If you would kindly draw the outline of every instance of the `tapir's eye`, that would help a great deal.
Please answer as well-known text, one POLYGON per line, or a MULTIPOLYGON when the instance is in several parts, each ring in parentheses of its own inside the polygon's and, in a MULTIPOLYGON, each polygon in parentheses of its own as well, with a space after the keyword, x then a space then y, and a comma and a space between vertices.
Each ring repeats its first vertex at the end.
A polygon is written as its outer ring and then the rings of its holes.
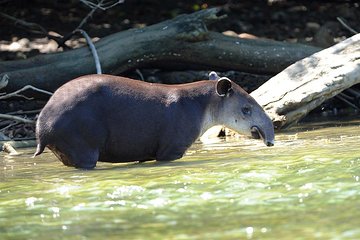
POLYGON ((246 106, 242 108, 242 110, 243 114, 247 116, 251 115, 251 108, 248 106, 246 106))

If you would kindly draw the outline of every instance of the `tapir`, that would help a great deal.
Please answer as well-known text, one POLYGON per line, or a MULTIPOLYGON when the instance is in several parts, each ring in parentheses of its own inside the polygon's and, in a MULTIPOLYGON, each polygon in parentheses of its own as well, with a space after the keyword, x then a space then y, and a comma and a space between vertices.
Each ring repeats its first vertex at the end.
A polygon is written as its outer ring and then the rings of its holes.
POLYGON ((215 125, 223 125, 241 134, 252 135, 257 138, 262 138, 266 146, 272 146, 274 142, 274 128, 271 120, 258 103, 246 92, 239 86, 229 79, 224 77, 220 78, 212 73, 209 80, 198 81, 193 83, 173 85, 150 83, 123 77, 102 74, 96 75, 86 75, 70 81, 57 89, 40 113, 37 120, 36 127, 37 147, 34 157, 42 153, 46 146, 66 165, 78 168, 91 169, 95 167, 98 161, 115 163, 137 161, 141 162, 150 160, 165 161, 171 161, 181 158, 185 152, 206 130, 215 125))

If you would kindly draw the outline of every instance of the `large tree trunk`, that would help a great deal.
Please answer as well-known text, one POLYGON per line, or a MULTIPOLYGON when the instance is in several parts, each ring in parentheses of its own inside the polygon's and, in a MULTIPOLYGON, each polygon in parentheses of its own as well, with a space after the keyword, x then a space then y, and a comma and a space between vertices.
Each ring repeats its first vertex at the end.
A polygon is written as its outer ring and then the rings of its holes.
MULTIPOLYGON (((287 43, 265 40, 254 40, 225 36, 219 33, 207 31, 206 24, 224 18, 217 16, 219 9, 209 9, 186 15, 182 15, 164 22, 140 29, 133 29, 111 35, 102 39, 95 44, 104 73, 117 75, 129 70, 143 67, 200 69, 226 70, 230 69, 253 73, 276 74, 292 63, 316 52, 321 49, 304 45, 287 43)), ((3 78, 3 92, 11 92, 19 89, 26 85, 30 85, 46 90, 53 91, 66 82, 76 77, 96 72, 93 58, 87 47, 77 49, 61 53, 41 55, 27 60, 0 62, 0 82, 3 78)))
POLYGON ((350 38, 329 48, 297 62, 287 68, 283 71, 266 82, 251 94, 264 108, 269 114, 273 120, 277 128, 285 127, 295 123, 308 114, 312 110, 328 99, 333 97, 342 91, 360 82, 360 33, 350 38))

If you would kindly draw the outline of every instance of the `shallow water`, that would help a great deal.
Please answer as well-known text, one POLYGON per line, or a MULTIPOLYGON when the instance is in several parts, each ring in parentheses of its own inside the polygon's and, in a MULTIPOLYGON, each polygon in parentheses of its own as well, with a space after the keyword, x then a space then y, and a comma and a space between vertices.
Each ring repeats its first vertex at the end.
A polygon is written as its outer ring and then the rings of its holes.
POLYGON ((360 122, 353 122, 349 126, 325 127, 315 130, 305 130, 297 129, 288 132, 277 134, 275 147, 267 148, 259 140, 230 138, 207 144, 195 143, 184 158, 175 162, 159 164, 155 162, 122 164, 98 163, 97 169, 92 171, 78 170, 63 166, 49 150, 35 159, 29 158, 35 149, 26 149, 21 156, 6 156, 3 152, 0 157, 0 239, 202 239, 360 239, 360 122))

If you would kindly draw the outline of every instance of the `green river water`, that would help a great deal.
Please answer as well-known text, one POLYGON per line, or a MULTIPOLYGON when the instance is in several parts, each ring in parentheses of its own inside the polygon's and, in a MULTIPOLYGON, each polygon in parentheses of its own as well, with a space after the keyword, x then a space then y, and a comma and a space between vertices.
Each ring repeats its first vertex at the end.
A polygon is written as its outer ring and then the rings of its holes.
POLYGON ((20 150, 23 154, 16 156, 8 156, 1 152, 0 161, 0 239, 360 239, 360 122, 356 121, 334 127, 324 126, 318 127, 308 126, 307 130, 297 129, 277 134, 274 147, 268 148, 259 140, 230 138, 203 144, 199 142, 193 145, 185 157, 174 162, 161 164, 155 162, 122 164, 98 163, 96 170, 85 171, 63 166, 49 150, 35 159, 30 158, 35 149, 20 150))

